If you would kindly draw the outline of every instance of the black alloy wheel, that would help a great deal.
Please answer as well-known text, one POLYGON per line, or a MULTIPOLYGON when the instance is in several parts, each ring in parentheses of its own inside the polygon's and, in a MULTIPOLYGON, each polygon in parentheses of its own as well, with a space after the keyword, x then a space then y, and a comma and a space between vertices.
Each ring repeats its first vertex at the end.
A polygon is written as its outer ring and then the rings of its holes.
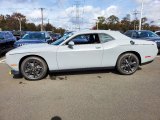
POLYGON ((25 78, 29 80, 39 80, 44 78, 47 74, 47 70, 48 70, 46 62, 42 59, 38 57, 29 57, 25 59, 22 63, 20 67, 21 71, 21 72, 24 77, 25 78))
POLYGON ((117 62, 117 66, 116 66, 118 71, 122 74, 127 75, 133 74, 138 69, 139 65, 139 60, 137 56, 135 54, 131 53, 124 53, 126 54, 122 54, 119 58, 117 62))

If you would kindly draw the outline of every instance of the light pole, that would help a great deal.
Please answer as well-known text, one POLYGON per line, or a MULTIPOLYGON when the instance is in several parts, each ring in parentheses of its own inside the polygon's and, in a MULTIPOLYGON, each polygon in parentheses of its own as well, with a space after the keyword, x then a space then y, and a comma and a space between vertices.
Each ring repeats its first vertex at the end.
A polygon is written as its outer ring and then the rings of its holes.
POLYGON ((99 29, 99 25, 98 22, 100 22, 96 19, 92 19, 96 21, 96 27, 97 31, 99 29))
POLYGON ((97 31, 99 28, 98 21, 96 21, 97 31))
POLYGON ((143 4, 144 0, 142 0, 141 3, 141 8, 140 15, 139 26, 139 30, 143 29, 142 28, 142 20, 143 10, 143 6, 144 2, 143 4))
POLYGON ((19 24, 20 25, 19 29, 21 32, 21 24, 22 18, 18 18, 19 24))
POLYGON ((43 10, 46 8, 40 8, 41 12, 41 31, 43 31, 43 19, 44 21, 43 14, 43 10))
POLYGON ((22 27, 22 24, 21 23, 23 19, 26 19, 21 17, 16 17, 19 22, 19 31, 23 30, 22 29, 21 25, 22 27))

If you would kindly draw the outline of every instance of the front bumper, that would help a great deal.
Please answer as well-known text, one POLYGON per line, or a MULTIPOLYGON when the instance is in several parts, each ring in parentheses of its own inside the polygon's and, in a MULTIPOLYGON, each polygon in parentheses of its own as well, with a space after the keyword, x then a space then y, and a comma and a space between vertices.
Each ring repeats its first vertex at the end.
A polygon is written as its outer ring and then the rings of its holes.
POLYGON ((22 74, 18 71, 12 70, 9 72, 14 75, 20 75, 22 74))

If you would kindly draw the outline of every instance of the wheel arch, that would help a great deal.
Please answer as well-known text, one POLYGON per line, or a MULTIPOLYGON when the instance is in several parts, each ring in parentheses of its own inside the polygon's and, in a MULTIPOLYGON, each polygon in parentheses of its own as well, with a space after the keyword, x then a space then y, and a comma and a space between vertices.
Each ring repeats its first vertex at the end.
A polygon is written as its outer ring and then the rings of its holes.
POLYGON ((45 59, 42 57, 38 55, 25 55, 27 56, 23 56, 20 60, 19 65, 19 70, 21 74, 21 69, 20 68, 22 63, 26 58, 31 57, 37 57, 42 59, 42 61, 43 59, 45 63, 46 63, 48 71, 46 72, 49 72, 49 68, 47 63, 45 59))
POLYGON ((118 56, 116 63, 117 65, 117 62, 121 55, 125 54, 126 53, 132 53, 136 55, 138 58, 140 66, 141 64, 141 57, 139 53, 135 51, 126 51, 122 53, 118 56))

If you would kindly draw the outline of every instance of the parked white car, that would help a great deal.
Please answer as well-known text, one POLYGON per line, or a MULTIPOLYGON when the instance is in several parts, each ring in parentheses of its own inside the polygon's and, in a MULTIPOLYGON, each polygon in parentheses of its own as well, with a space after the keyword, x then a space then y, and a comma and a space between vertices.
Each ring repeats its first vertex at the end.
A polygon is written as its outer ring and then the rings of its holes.
POLYGON ((73 33, 69 34, 63 37, 51 44, 43 44, 25 45, 21 47, 15 49, 11 51, 6 54, 6 60, 7 64, 11 67, 12 74, 21 74, 27 79, 32 80, 36 80, 44 78, 50 71, 54 71, 53 72, 70 70, 85 69, 111 68, 112 67, 117 69, 121 74, 128 75, 132 74, 138 69, 139 65, 153 61, 156 56, 158 52, 157 46, 155 42, 150 41, 140 40, 135 40, 128 37, 116 31, 96 30, 92 30, 88 31, 73 33))

